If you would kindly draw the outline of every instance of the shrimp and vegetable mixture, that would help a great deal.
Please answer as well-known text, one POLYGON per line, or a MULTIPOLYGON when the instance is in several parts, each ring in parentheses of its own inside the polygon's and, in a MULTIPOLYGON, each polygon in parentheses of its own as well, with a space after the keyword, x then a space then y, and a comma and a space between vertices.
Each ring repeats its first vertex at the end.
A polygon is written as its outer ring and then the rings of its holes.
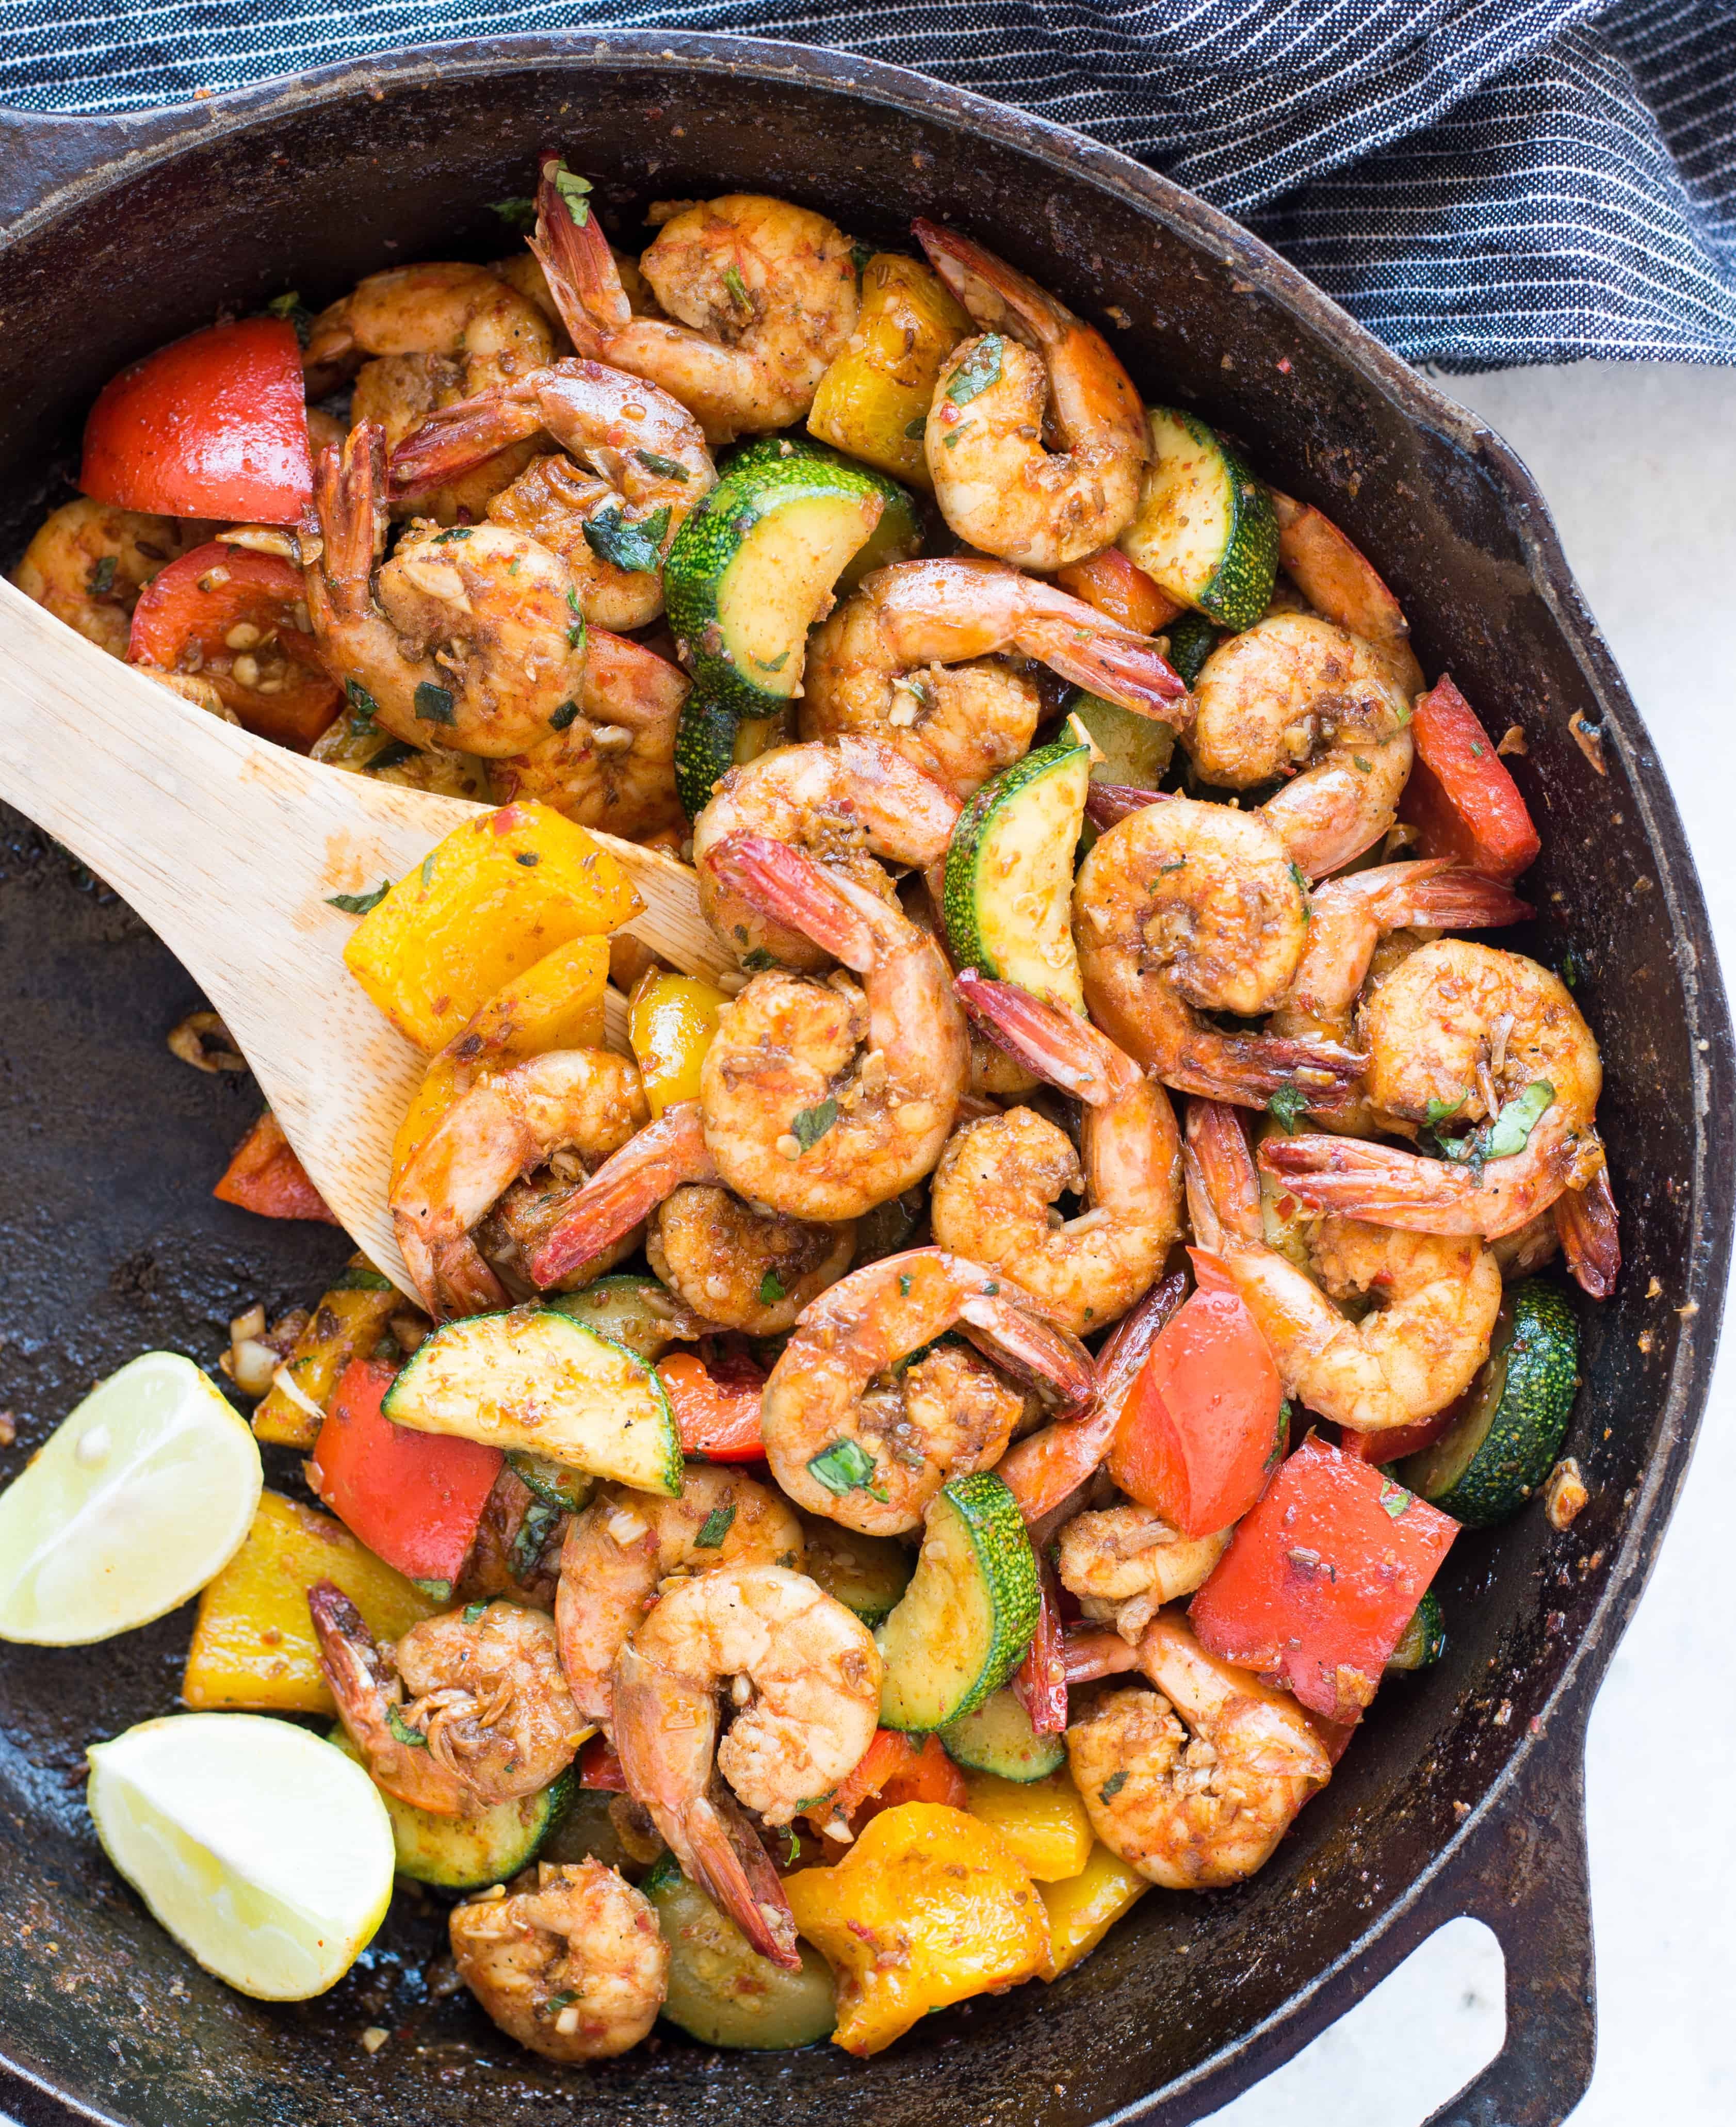
MULTIPOLYGON (((1460 1528, 1585 1501, 1564 1445, 1577 1380, 1573 1281, 1601 1299, 1619 1272, 1618 1215, 1599 1131, 1600 1052, 1568 982, 1502 935, 1533 913, 1516 882, 1539 848, 1522 793, 1452 680, 1421 670, 1394 593, 1320 510, 1278 493, 1194 412, 1152 402, 1095 326, 966 234, 918 220, 905 249, 875 253, 807 205, 742 193, 655 206, 641 256, 611 246, 591 182, 551 154, 539 167, 529 249, 490 268, 438 260, 372 275, 296 333, 289 301, 256 324, 302 475, 279 494, 173 483, 92 417, 87 491, 44 523, 16 580, 59 618, 202 706, 342 769, 493 800, 405 881, 339 896, 350 969, 428 1061, 386 1185, 402 1262, 352 1262, 310 1315, 240 1319, 224 1367, 266 1444, 296 1451, 321 1510, 255 1485, 237 1550, 205 1585, 178 1735, 249 1711, 322 1719, 392 1870, 447 1899, 456 1976, 503 2035, 561 2064, 619 2054, 665 2019, 705 2044, 879 2051, 937 2007, 1070 1970, 1150 1886, 1184 1907, 1268 1865, 1377 1699, 1439 1656, 1454 1621, 1430 1585, 1460 1528), (716 941, 704 965, 670 966, 633 936, 633 841, 716 941)), ((261 1125, 219 1190, 269 1216, 322 1209, 281 1133, 261 1125)), ((128 375, 130 433, 151 423, 151 362, 128 375)), ((177 368, 228 358, 196 334, 177 368)))

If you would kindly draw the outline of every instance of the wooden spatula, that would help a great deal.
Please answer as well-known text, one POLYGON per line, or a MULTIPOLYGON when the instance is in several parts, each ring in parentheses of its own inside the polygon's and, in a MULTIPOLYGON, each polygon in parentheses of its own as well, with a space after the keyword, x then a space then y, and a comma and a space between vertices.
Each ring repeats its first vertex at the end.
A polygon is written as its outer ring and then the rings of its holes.
MULTIPOLYGON (((478 805, 391 785, 315 763, 254 737, 183 701, 89 643, 9 585, 0 581, 0 794, 67 846, 136 910, 187 969, 236 1040, 302 1163, 334 1213, 377 1267, 410 1291, 385 1201, 392 1138, 428 1060, 392 1028, 349 974, 340 955, 356 920, 329 905, 328 896, 366 891, 406 871, 478 805)), ((666 855, 599 833, 647 904, 630 927, 648 948, 685 972, 715 976, 730 964, 700 915, 692 871, 666 855)))

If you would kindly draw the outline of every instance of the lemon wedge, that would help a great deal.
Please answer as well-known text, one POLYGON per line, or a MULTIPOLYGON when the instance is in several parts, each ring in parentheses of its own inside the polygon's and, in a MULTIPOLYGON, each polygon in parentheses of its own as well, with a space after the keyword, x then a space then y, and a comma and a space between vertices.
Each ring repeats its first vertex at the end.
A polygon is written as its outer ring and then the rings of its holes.
POLYGON ((325 1992, 343 1976, 382 1923, 391 1897, 396 1853, 391 1821, 378 1789, 358 1764, 318 1737, 282 1720, 242 1713, 193 1713, 148 1721, 89 1750, 88 1807, 103 1849, 163 1926, 206 1968, 244 1993, 269 2000, 300 2000, 325 1992))
POLYGON ((157 1351, 133 1361, 96 1388, 65 1419, 0 1499, 0 1638, 56 1646, 89 1642, 148 1623, 188 1599, 226 1563, 249 1532, 263 1480, 258 1445, 245 1422, 191 1360, 157 1351))

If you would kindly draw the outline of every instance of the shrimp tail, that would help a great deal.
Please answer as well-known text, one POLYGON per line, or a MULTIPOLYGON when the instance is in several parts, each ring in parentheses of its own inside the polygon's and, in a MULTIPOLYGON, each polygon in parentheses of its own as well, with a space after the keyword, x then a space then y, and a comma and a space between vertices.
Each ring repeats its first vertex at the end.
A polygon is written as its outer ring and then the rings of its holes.
POLYGON ((372 568, 384 551, 387 525, 384 431, 378 424, 363 420, 353 428, 341 445, 330 445, 321 454, 315 476, 314 504, 323 544, 320 571, 335 607, 344 614, 358 614, 368 610, 372 568))
POLYGON ((1074 684, 1135 713, 1186 732, 1193 725, 1193 703, 1184 682, 1149 638, 1112 630, 1094 610, 1070 598, 1067 603, 1091 615, 1093 625, 1087 630, 1075 617, 1046 616, 1019 629, 1020 646, 1074 684))
POLYGON ((1244 1106, 1264 1106, 1274 1093, 1288 1089, 1302 1092, 1310 1109, 1329 1112, 1366 1069, 1366 1056, 1325 1039, 1259 1035, 1245 1037, 1210 1035, 1190 1045, 1174 1070, 1164 1070, 1164 1082, 1193 1096, 1244 1106))
POLYGON ((330 1580, 320 1580, 309 1589, 306 1600, 324 1671, 339 1706, 354 1705, 381 1691, 390 1680, 389 1672, 368 1625, 354 1604, 330 1580))
POLYGON ((534 390, 520 385, 482 393, 432 413, 398 447, 389 461, 391 493, 395 500, 420 495, 472 469, 510 444, 538 433, 544 424, 534 390))
POLYGON ((701 1889, 733 1920, 760 1955, 790 1971, 799 1970, 801 1962, 794 1921, 778 1873, 750 1823, 716 1780, 709 1794, 691 1805, 684 1819, 691 1861, 701 1889))
POLYGON ((1043 289, 1001 259, 959 232, 918 217, 910 225, 933 267, 954 295, 979 324, 1009 331, 1023 343, 1036 347, 1055 344, 1074 320, 1043 289))
POLYGON ((955 978, 955 990, 973 1021, 990 1040, 1032 1072, 1090 1106, 1106 1107, 1130 1092, 1141 1076, 1137 1065, 1084 1017, 1051 1007, 1018 985, 984 977, 968 968, 955 978))
POLYGON ((1097 1681, 1112 1675, 1126 1673, 1139 1665, 1139 1651, 1112 1630, 1070 1633, 1063 1641, 1063 1657, 1066 1682, 1070 1686, 1097 1681))
POLYGON ((593 1258, 645 1219, 654 1208, 685 1183, 714 1183, 719 1178, 705 1143, 700 1103, 690 1101, 676 1105, 600 1165, 535 1248, 526 1267, 537 1286, 546 1290, 581 1262, 593 1258))
POLYGON ((1377 907, 1383 927, 1418 925, 1454 929, 1500 927, 1529 919, 1535 911, 1504 881, 1426 860, 1403 868, 1414 875, 1382 897, 1377 907))
POLYGON ((1098 1405, 1097 1376, 1091 1355, 1081 1342, 1037 1313, 1036 1303, 984 1270, 980 1290, 963 1298, 958 1315, 970 1339, 1017 1377, 1045 1391, 1056 1404, 1056 1416, 1065 1422, 1085 1419, 1098 1405))
POLYGON ((1566 1190, 1552 1206, 1553 1223, 1570 1272, 1584 1291, 1596 1300, 1608 1299, 1613 1291, 1621 1262, 1617 1210, 1606 1167, 1582 1188, 1566 1190))
POLYGON ((597 216, 582 199, 572 206, 558 187, 558 178, 567 171, 563 159, 551 152, 540 159, 536 229, 528 244, 542 267, 552 296, 570 339, 580 355, 601 359, 609 335, 629 321, 632 311, 597 216))
POLYGON ((1226 1234, 1241 1242, 1258 1243, 1263 1236, 1258 1177, 1238 1111, 1229 1104, 1195 1099, 1188 1104, 1184 1159, 1189 1212, 1200 1246, 1216 1251, 1226 1234))
POLYGON ((766 836, 739 832, 728 836, 714 848, 709 860, 715 874, 762 914, 802 934, 854 972, 865 974, 874 964, 886 913, 885 906, 850 881, 833 874, 801 850, 766 836))
POLYGON ((1102 831, 1153 804, 1164 802, 1169 793, 1135 787, 1092 782, 1088 788, 1085 813, 1093 827, 1102 831))
POLYGON ((1260 1146, 1259 1167, 1280 1179, 1309 1209, 1423 1231, 1432 1230, 1428 1221, 1458 1210, 1475 1192, 1476 1184, 1469 1172, 1397 1149, 1333 1135, 1304 1135, 1287 1139, 1273 1137, 1260 1146))

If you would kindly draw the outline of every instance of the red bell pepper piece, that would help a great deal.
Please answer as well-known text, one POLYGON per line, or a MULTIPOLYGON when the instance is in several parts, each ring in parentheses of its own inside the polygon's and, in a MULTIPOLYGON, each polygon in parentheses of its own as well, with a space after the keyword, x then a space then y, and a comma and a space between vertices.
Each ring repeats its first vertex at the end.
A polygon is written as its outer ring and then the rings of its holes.
POLYGON ((1457 1402, 1433 1418, 1407 1426, 1364 1432, 1347 1427, 1340 1428, 1339 1445, 1343 1452, 1358 1460, 1372 1464, 1388 1464, 1431 1446, 1451 1427, 1461 1407, 1457 1402))
POLYGON ((218 324, 171 343, 121 371, 103 388, 87 419, 79 486, 91 498, 130 509, 191 518, 293 524, 312 487, 301 358, 294 328, 286 321, 264 316, 218 324))
POLYGON ((591 1737, 581 1748, 578 1760, 578 1782, 581 1788, 612 1792, 626 1793, 626 1780, 619 1757, 606 1737, 600 1734, 591 1737))
POLYGON ((141 593, 131 622, 128 661, 169 670, 190 670, 209 680, 247 729, 302 751, 333 721, 343 692, 325 668, 313 636, 295 625, 294 615, 305 595, 301 575, 286 559, 214 542, 202 545, 159 571, 141 593), (276 683, 269 693, 237 677, 237 667, 256 680, 276 683), (240 628, 254 631, 239 648, 229 639, 240 628))
POLYGON ((657 1362, 656 1371, 668 1395, 685 1453, 716 1461, 748 1461, 763 1459, 765 1452, 761 1430, 761 1408, 766 1375, 744 1355, 723 1354, 708 1363, 692 1352, 671 1352, 657 1362))
POLYGON ((1236 1529, 1225 1556, 1192 1601, 1189 1620, 1202 1646, 1222 1659, 1278 1679, 1307 1707, 1337 1723, 1354 1722, 1373 1698, 1387 1660, 1456 1535, 1459 1524, 1363 1462, 1311 1433, 1278 1471, 1262 1498, 1236 1529))
POLYGON ((899 1731, 878 1728, 861 1759, 830 1796, 805 1813, 818 1829, 842 1817, 853 1831, 880 1810, 910 1802, 938 1803, 964 1808, 968 1795, 963 1777, 934 1735, 918 1740, 899 1731))
POLYGON ((391 1424, 380 1407, 396 1369, 385 1361, 357 1358, 340 1376, 318 1437, 307 1474, 316 1493, 365 1546, 442 1600, 448 1599, 472 1549, 485 1505, 505 1461, 501 1450, 458 1438, 418 1433, 391 1424))
POLYGON ((1480 874, 1510 882, 1535 860, 1541 840, 1517 786, 1474 711, 1449 677, 1443 677, 1434 689, 1417 698, 1412 723, 1416 758, 1400 808, 1401 818, 1419 829, 1421 853, 1426 856, 1450 858, 1480 874))
POLYGON ((1118 548, 1112 546, 1055 571, 1056 584, 1102 613, 1147 636, 1154 633, 1186 609, 1118 548))
POLYGON ((1162 1331, 1128 1395, 1107 1458, 1109 1472, 1121 1489, 1188 1537, 1210 1534, 1231 1524, 1251 1507, 1284 1451, 1288 1428, 1280 1377, 1254 1318, 1214 1255, 1191 1248, 1198 1287, 1162 1331))
POLYGON ((1038 1735, 1064 1734, 1068 1721, 1067 1673, 1063 1631, 1055 1571, 1046 1556, 1036 1554, 1040 1599, 1038 1621, 1030 1646, 1011 1680, 1012 1688, 1038 1735))
POLYGON ((211 1194, 217 1198, 268 1218, 319 1220, 333 1225, 339 1225, 307 1175, 273 1112, 267 1108, 240 1144, 211 1194))

